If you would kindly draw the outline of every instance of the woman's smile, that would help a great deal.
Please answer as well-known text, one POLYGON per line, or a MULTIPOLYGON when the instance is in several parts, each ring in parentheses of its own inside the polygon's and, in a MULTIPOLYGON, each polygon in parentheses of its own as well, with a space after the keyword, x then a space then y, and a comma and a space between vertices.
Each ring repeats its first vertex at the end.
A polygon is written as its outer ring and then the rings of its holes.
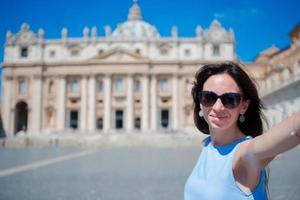
POLYGON ((223 115, 209 115, 213 120, 217 120, 220 121, 227 119, 227 116, 223 115))

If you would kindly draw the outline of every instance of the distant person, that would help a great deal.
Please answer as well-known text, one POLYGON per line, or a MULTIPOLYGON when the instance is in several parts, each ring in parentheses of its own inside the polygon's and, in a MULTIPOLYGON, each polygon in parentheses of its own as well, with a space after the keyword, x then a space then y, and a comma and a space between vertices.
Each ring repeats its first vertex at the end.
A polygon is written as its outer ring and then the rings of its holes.
POLYGON ((262 200, 268 199, 267 190, 267 177, 265 169, 275 156, 288 150, 291 149, 300 143, 300 113, 299 111, 267 131, 263 135, 263 126, 261 109, 262 105, 256 88, 254 84, 247 74, 239 65, 232 62, 227 62, 216 64, 209 64, 204 66, 196 73, 195 80, 192 90, 192 94, 194 103, 194 121, 197 128, 202 132, 209 135, 201 144, 202 150, 199 159, 194 168, 185 185, 184 200, 262 200))

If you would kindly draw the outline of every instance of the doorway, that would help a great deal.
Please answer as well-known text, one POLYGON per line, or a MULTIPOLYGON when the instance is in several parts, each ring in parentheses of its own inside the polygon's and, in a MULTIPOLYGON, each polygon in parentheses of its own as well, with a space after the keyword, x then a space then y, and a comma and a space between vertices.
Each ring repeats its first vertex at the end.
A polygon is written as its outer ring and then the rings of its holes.
POLYGON ((22 101, 16 104, 15 115, 15 134, 19 132, 20 131, 25 131, 27 130, 28 116, 28 107, 27 103, 26 103, 22 101))
POLYGON ((69 127, 73 129, 78 129, 78 111, 76 110, 71 110, 70 113, 69 119, 70 119, 69 123, 69 127))
POLYGON ((115 115, 115 125, 116 129, 123 129, 123 110, 116 110, 115 115))
POLYGON ((162 110, 161 113, 161 127, 164 128, 168 128, 169 124, 169 110, 162 110))

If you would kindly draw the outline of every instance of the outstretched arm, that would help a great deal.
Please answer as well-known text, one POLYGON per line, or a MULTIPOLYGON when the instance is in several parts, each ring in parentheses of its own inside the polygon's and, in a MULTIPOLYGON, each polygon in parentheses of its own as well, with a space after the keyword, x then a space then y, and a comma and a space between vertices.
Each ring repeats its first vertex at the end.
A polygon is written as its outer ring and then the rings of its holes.
POLYGON ((279 123, 274 126, 265 133, 259 136, 254 138, 248 145, 248 152, 255 156, 257 160, 260 160, 262 164, 267 160, 269 160, 279 154, 291 149, 296 146, 300 143, 300 110, 291 116, 279 123))

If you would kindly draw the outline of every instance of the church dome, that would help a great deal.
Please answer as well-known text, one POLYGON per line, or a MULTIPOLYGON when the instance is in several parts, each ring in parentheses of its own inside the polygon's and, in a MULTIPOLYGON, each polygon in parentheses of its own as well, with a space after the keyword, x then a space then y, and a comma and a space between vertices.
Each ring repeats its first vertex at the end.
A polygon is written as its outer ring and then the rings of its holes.
POLYGON ((156 28, 148 23, 142 20, 142 17, 141 10, 136 1, 137 0, 134 0, 134 5, 130 8, 128 16, 128 20, 121 24, 113 31, 112 36, 112 37, 121 38, 153 38, 160 37, 160 36, 156 28))

